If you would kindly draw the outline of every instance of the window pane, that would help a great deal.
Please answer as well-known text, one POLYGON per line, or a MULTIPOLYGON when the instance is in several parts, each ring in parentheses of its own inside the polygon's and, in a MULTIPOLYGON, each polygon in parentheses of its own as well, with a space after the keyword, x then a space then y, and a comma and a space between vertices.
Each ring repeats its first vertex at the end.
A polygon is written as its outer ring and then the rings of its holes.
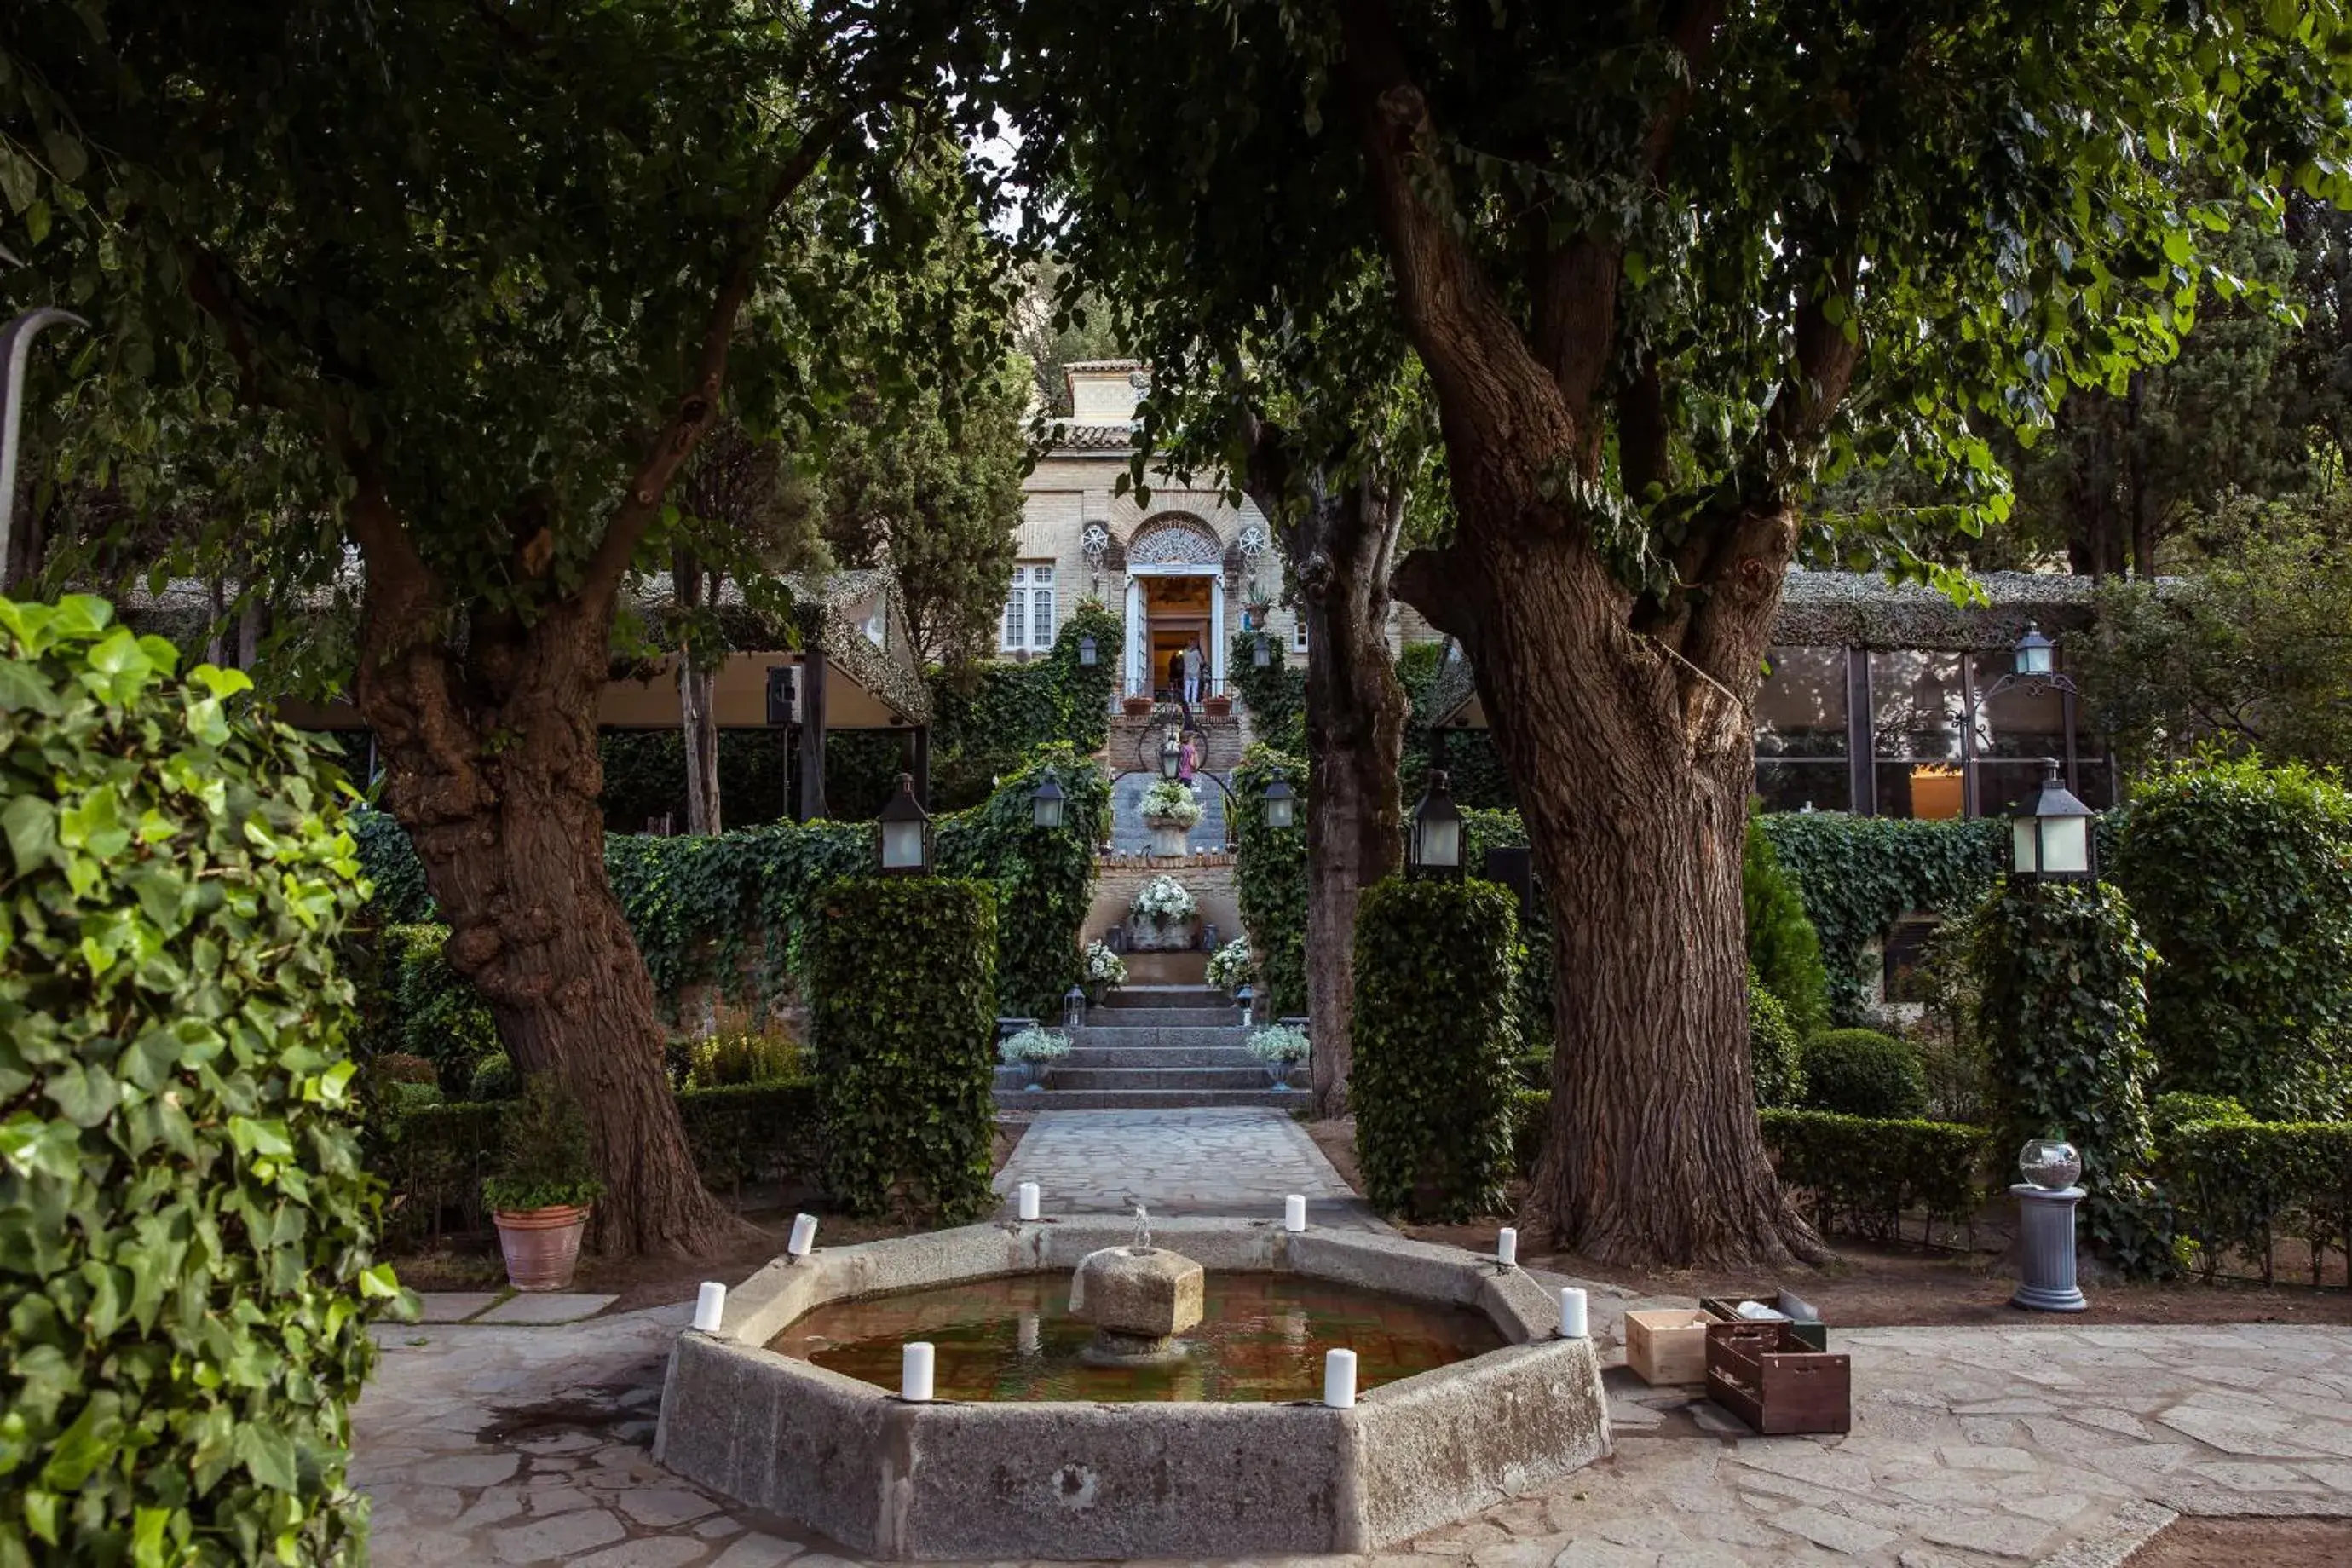
MULTIPOLYGON (((1977 723, 1977 744, 1979 757, 2063 758, 2065 750, 2064 700, 2056 689, 2019 679, 1982 701, 1977 723)), ((1977 656, 1974 674, 1979 693, 1987 693, 2011 672, 2013 655, 2005 651, 1977 656)))
POLYGON ((1765 811, 1800 811, 1804 809, 1845 811, 1851 809, 1851 777, 1847 761, 1842 757, 1831 760, 1759 757, 1756 766, 1756 790, 1765 811))
POLYGON ((1771 648, 1756 706, 1756 750, 1759 757, 1845 758, 1848 753, 1846 655, 1843 647, 1792 647, 1771 648))
POLYGON ((1958 763, 1933 759, 1917 761, 1878 761, 1874 765, 1878 814, 1885 816, 1938 819, 1956 817, 1962 814, 1961 776, 1958 763))
MULTIPOLYGON (((1882 758, 1958 762, 1961 754, 1961 727, 1965 715, 1958 653, 1919 650, 1874 652, 1868 657, 1872 690, 1874 754, 1882 758)), ((1881 811, 1887 810, 1882 785, 1881 811)))
MULTIPOLYGON (((1055 596, 1052 588, 1042 588, 1032 593, 1031 647, 1034 648, 1048 648, 1054 644, 1055 596)), ((1039 569, 1049 576, 1049 569, 1039 569)))

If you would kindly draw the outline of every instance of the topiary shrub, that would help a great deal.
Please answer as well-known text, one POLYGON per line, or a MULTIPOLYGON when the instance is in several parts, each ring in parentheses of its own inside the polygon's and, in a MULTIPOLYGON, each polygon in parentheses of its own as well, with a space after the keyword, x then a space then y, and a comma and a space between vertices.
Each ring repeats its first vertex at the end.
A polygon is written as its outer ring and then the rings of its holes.
POLYGON ((998 922, 994 968, 997 1013, 1035 1016, 1057 1016, 1068 987, 1081 982, 1084 970, 1078 938, 1091 902, 1098 862, 1096 847, 1109 837, 1110 785, 1100 764, 1064 743, 1044 746, 1003 778, 983 805, 942 823, 938 836, 940 867, 949 876, 978 879, 992 884, 998 910, 1018 911, 1018 918, 998 922), (1064 825, 1057 829, 1035 826, 1033 791, 1049 775, 1064 795, 1064 825))
POLYGON ((1906 1041, 1866 1028, 1828 1030, 1805 1041, 1800 1052, 1806 1108, 1851 1116, 1898 1120, 1916 1118, 1925 1107, 1927 1094, 1926 1079, 1916 1051, 1906 1041))
POLYGON ((2113 873, 2161 963, 2147 979, 2148 1037, 2164 1087, 2233 1098, 2262 1120, 2342 1120, 2352 1114, 2347 1056, 2352 1049, 2352 796, 2330 779, 2300 766, 2265 767, 2252 760, 2208 759, 2159 774, 2137 788, 2117 835, 2113 873))
POLYGON ((1264 744, 1251 746, 1233 776, 1234 799, 1227 804, 1236 848, 1235 884, 1239 913, 1256 950, 1259 976, 1258 1011, 1269 1016, 1303 1016, 1307 1012, 1305 942, 1307 893, 1306 836, 1307 770, 1302 762, 1264 744), (1285 829, 1269 828, 1265 820, 1263 791, 1276 776, 1285 779, 1295 794, 1294 826, 1285 829))
POLYGON ((358 859, 329 777, 295 731, 228 705, 249 683, 242 674, 200 667, 180 683, 172 645, 118 626, 103 601, 73 595, 54 605, 0 604, 0 812, 9 879, 0 917, 0 1563, 331 1563, 362 1548, 365 1506, 346 1481, 350 1405, 375 1359, 367 1326, 400 1297, 389 1267, 371 1260, 381 1192, 360 1167, 348 1041, 353 992, 333 963, 336 943, 361 907, 358 859))
POLYGON ((1759 816, 1751 812, 1745 837, 1742 875, 1747 952, 1751 969, 1765 989, 1780 1002, 1800 1038, 1816 1033, 1829 1025, 1828 982, 1820 940, 1794 880, 1781 867, 1772 843, 1760 827, 1759 816))
POLYGON ((1840 1227, 1876 1239, 1899 1239, 1901 1217, 1907 1212, 1923 1209, 1930 1219, 1970 1220, 1984 1197, 1979 1177, 1990 1135, 1984 1127, 1907 1119, 1874 1119, 1811 1110, 1765 1110, 1759 1116, 1761 1132, 1781 1184, 1810 1194, 1813 1219, 1823 1235, 1840 1227))
POLYGON ((1749 1028, 1749 1058, 1754 1098, 1758 1107, 1792 1108, 1803 1102, 1807 1080, 1802 1061, 1801 1039, 1781 1000, 1761 984, 1752 965, 1747 977, 1749 1028))
POLYGON ((2273 1279, 2273 1244, 2282 1235, 2306 1242, 2312 1286, 2320 1285, 2328 1250, 2352 1251, 2352 1123, 2273 1123, 2217 1118, 2176 1126, 2159 1148, 2158 1169, 2189 1262, 2210 1281, 2232 1257, 2256 1268, 2266 1285, 2273 1279))
POLYGON ((981 1217, 992 1205, 989 1158, 993 1124, 996 907, 991 889, 977 882, 931 878, 874 878, 838 882, 824 892, 811 933, 809 967, 814 1058, 823 1119, 828 1191, 854 1213, 925 1224, 959 1224, 981 1217))
POLYGON ((1970 919, 1972 961, 1981 986, 1978 1026, 1992 1055, 1997 1148, 2008 1163, 2029 1139, 2056 1133, 2080 1150, 2087 1194, 2080 1210, 2087 1238, 2126 1271, 2161 1275, 2172 1267, 2170 1225, 2148 1174, 2153 1150, 2145 1086, 2154 1068, 2145 1040, 2146 975, 2154 959, 2119 889, 2105 885, 2011 885, 2002 883, 1970 919))
POLYGON ((1411 880, 1392 877, 1364 891, 1358 912, 1354 952, 1356 994, 1349 1092, 1367 1194, 1381 1211, 1424 1220, 1454 1220, 1501 1211, 1514 1163, 1514 1133, 1519 1104, 1513 992, 1517 962, 1517 897, 1500 885, 1482 881, 1411 880))

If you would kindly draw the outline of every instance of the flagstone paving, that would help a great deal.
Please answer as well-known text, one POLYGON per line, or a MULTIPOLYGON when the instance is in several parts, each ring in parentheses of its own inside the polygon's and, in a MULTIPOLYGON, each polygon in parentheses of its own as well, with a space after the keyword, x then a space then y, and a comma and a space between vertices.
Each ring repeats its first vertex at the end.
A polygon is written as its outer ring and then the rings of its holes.
MULTIPOLYGON (((2352 1329, 2263 1325, 2219 1328, 1880 1329, 1833 1332, 1834 1346, 1854 1356, 1854 1431, 1842 1437, 1756 1438, 1688 1391, 1650 1390, 1612 1371, 1615 1458, 1465 1521, 1389 1549, 1379 1561, 1395 1568, 1712 1568, 1853 1562, 1907 1568, 2042 1563, 2056 1568, 2107 1568, 2175 1513, 2352 1516, 2352 1329)), ((376 1500, 375 1561, 386 1568, 449 1563, 575 1563, 599 1568, 834 1568, 831 1548, 689 1487, 652 1463, 649 1449, 666 1353, 689 1310, 681 1305, 556 1327, 383 1327, 384 1365, 356 1409, 353 1479, 376 1500)))
POLYGON ((1244 1107, 1120 1110, 1050 1110, 1038 1113, 995 1181, 995 1190, 1009 1200, 1022 1181, 1039 1183, 1044 1213, 1126 1213, 1142 1202, 1153 1215, 1280 1216, 1286 1194, 1305 1195, 1317 1223, 1384 1228, 1339 1176, 1299 1122, 1284 1110, 1244 1107))

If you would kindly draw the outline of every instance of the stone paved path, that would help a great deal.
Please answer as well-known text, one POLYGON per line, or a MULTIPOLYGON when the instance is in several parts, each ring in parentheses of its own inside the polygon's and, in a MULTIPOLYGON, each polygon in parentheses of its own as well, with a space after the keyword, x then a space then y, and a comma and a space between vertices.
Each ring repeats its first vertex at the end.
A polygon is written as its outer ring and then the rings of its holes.
MULTIPOLYGON (((1855 1563, 1898 1568, 2043 1563, 2053 1568, 2106 1568, 2175 1512, 2352 1515, 2352 1329, 2247 1325, 2221 1329, 2087 1328, 1833 1331, 1833 1345, 1854 1355, 1855 1430, 1845 1437, 1757 1439, 1684 1393, 1645 1390, 1621 1369, 1610 1373, 1617 1456, 1549 1488, 1365 1560, 1316 1559, 1335 1568, 1725 1568, 1855 1563)), ((576 1563, 590 1568, 831 1568, 842 1559, 773 1521, 747 1517, 655 1467, 647 1453, 667 1345, 689 1312, 683 1305, 556 1328, 384 1328, 385 1364, 356 1409, 353 1479, 376 1499, 375 1560, 381 1565, 576 1563)))
POLYGON ((1161 1110, 1076 1110, 1039 1112, 995 1182, 996 1192, 1009 1197, 1024 1180, 1040 1184, 1044 1213, 1125 1213, 1141 1201, 1152 1214, 1171 1215, 1281 1215, 1286 1194, 1307 1196, 1316 1224, 1378 1225, 1298 1123, 1285 1110, 1267 1108, 1196 1108, 1161 1110))

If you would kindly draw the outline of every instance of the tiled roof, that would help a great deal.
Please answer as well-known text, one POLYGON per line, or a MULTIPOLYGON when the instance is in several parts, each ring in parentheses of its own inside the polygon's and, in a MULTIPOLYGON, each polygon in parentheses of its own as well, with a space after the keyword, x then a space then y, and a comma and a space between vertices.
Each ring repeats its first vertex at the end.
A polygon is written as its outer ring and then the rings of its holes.
POLYGON ((1084 449, 1125 450, 1132 446, 1134 427, 1131 423, 1084 424, 1066 420, 1054 422, 1049 428, 1052 447, 1058 450, 1084 449))

